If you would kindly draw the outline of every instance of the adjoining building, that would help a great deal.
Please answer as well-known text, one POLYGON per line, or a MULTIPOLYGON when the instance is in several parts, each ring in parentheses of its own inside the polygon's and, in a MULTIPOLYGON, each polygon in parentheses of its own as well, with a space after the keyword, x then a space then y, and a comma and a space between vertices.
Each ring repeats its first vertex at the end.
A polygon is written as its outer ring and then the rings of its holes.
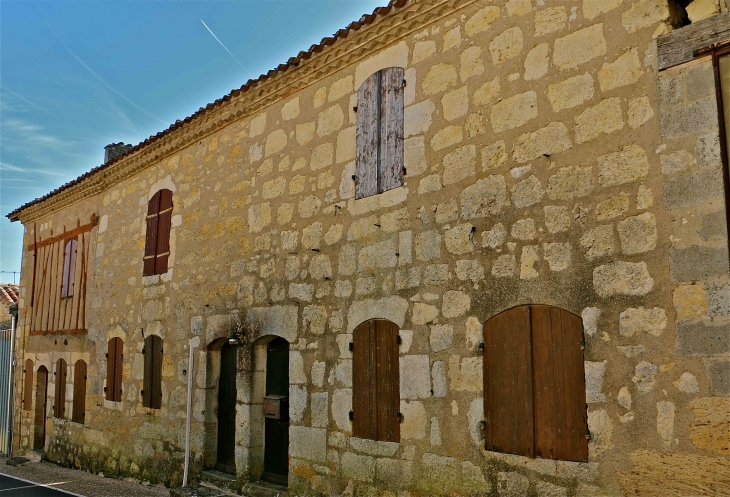
POLYGON ((137 146, 110 145, 104 164, 8 215, 25 226, 20 288, 14 448, 18 452, 38 450, 59 464, 173 485, 208 477, 239 491, 261 479, 288 488, 290 495, 727 495, 730 485, 730 276, 727 227, 730 100, 730 15, 726 1, 592 0, 553 2, 526 0, 395 0, 137 146))

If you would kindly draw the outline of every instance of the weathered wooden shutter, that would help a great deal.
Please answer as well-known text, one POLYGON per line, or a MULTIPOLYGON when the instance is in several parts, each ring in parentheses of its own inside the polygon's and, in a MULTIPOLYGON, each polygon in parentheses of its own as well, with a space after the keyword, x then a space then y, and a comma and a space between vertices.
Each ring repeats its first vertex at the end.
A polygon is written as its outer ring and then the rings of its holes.
POLYGON ((85 406, 87 375, 87 365, 83 360, 79 360, 75 363, 74 370, 74 381, 73 404, 72 421, 74 422, 83 424, 85 417, 85 406))
POLYGON ((583 354, 582 350, 583 334, 581 318, 564 310, 549 306, 531 305, 534 368, 535 444, 535 456, 545 458, 575 461, 586 461, 588 457, 587 424, 583 354))
POLYGON ((156 251, 155 274, 163 274, 167 272, 170 249, 170 242, 171 222, 173 206, 172 199, 172 192, 166 189, 160 191, 160 203, 158 219, 158 229, 156 251))
POLYGON ((400 401, 399 384, 398 343, 397 345, 398 327, 387 320, 369 320, 358 326, 353 333, 353 436, 382 441, 400 441, 398 414, 400 401))
POLYGON ((378 194, 378 172, 380 157, 380 134, 379 130, 380 114, 380 102, 379 95, 381 72, 373 74, 363 82, 358 90, 357 107, 356 142, 356 199, 378 194))
POLYGON ((382 70, 380 98, 381 102, 380 146, 381 148, 379 193, 403 186, 404 154, 403 144, 404 138, 404 89, 403 84, 405 76, 405 69, 398 67, 392 67, 382 70))
POLYGON ((504 312, 487 321, 484 327, 484 384, 485 442, 486 450, 534 457, 534 417, 532 383, 532 351, 530 331, 530 314, 528 306, 521 306, 504 312))
POLYGON ((33 362, 30 358, 25 361, 23 393, 23 410, 30 411, 32 410, 33 382, 33 369, 34 367, 33 362))
POLYGON ((67 280, 67 296, 70 297, 74 295, 74 287, 76 268, 76 263, 78 246, 78 242, 76 238, 70 240, 69 252, 70 252, 69 260, 69 264, 67 280))
POLYGON ((56 366, 55 383, 54 417, 63 418, 65 411, 65 398, 67 374, 67 362, 63 359, 58 359, 56 366))
POLYGON ((143 406, 156 409, 161 409, 161 377, 162 369, 163 341, 159 336, 151 335, 145 339, 144 354, 144 376, 142 398, 143 396, 143 406))
POLYGON ((72 240, 68 240, 65 244, 64 249, 63 271, 62 275, 61 288, 61 297, 64 298, 69 296, 69 289, 68 284, 70 268, 71 246, 72 240))
POLYGON ((118 336, 108 341, 107 366, 107 375, 106 398, 107 400, 116 402, 121 401, 122 371, 123 367, 123 341, 118 336))
POLYGON ((160 199, 161 195, 159 191, 149 200, 148 209, 146 221, 147 223, 145 245, 144 261, 143 276, 155 275, 156 256, 158 229, 160 199))

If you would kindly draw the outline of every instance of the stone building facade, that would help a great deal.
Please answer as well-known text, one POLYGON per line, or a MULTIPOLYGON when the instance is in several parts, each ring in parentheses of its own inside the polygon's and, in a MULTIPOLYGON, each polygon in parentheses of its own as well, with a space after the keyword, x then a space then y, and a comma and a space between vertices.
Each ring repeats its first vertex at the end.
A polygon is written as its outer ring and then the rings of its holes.
POLYGON ((235 470, 239 490, 262 474, 266 458, 264 402, 269 344, 278 336, 288 343, 288 487, 291 495, 726 495, 730 486, 729 354, 730 290, 723 167, 712 57, 704 54, 661 68, 663 40, 711 22, 718 42, 726 31, 727 4, 695 0, 695 6, 664 0, 497 0, 399 1, 364 18, 276 69, 60 189, 9 214, 25 226, 20 301, 16 417, 16 450, 42 448, 49 459, 74 467, 179 486, 183 478, 190 373, 191 476, 219 463, 218 396, 223 352, 238 324, 246 331, 236 347, 235 470), (552 460, 484 450, 484 324, 505 310, 534 303, 552 306, 582 317, 588 447, 587 461, 552 460), (389 67, 404 68, 404 185, 376 195, 355 199, 358 88, 372 74, 389 67), (352 436, 353 330, 370 319, 385 319, 398 326, 400 422, 398 443, 352 436), (149 200, 162 189, 173 192, 167 263, 164 273, 142 276, 149 200), (48 298, 40 277, 64 267, 61 244, 43 256, 38 246, 57 237, 61 242, 77 236, 74 300, 38 310, 48 298), (162 339, 160 409, 142 406, 148 336, 162 339), (120 399, 109 401, 109 342, 117 337, 123 342, 120 399), (82 422, 71 420, 79 395, 78 384, 85 384, 82 422), (67 382, 59 412, 57 381, 67 382), (75 377, 78 361, 84 362, 84 383, 75 377), (71 318, 55 314, 68 305, 71 318))

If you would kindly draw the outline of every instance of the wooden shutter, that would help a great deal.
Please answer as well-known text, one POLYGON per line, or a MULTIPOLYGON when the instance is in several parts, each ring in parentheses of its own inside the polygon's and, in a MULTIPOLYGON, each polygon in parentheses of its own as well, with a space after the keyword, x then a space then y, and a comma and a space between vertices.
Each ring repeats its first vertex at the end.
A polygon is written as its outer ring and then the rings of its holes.
POLYGON ((504 312, 490 319, 484 326, 484 409, 486 425, 485 430, 485 446, 487 450, 534 457, 534 412, 533 408, 531 343, 530 330, 530 315, 528 306, 522 306, 504 312))
POLYGON ((54 417, 63 418, 65 411, 65 398, 67 374, 67 362, 63 359, 58 359, 56 367, 55 384, 54 417))
POLYGON ((380 156, 380 135, 378 126, 380 119, 379 90, 381 73, 377 72, 364 81, 358 90, 357 105, 356 146, 356 198, 358 199, 378 194, 378 171, 380 156))
POLYGON ((70 264, 71 248, 71 240, 69 240, 65 243, 64 250, 64 254, 63 269, 61 285, 61 297, 63 298, 68 297, 69 293, 69 289, 68 285, 70 264))
POLYGON ((106 398, 107 400, 116 402, 121 401, 122 376, 123 362, 123 341, 118 336, 108 341, 107 366, 107 375, 106 398))
POLYGON ((403 182, 404 156, 403 142, 404 138, 404 91, 403 84, 405 76, 404 69, 399 67, 390 67, 381 71, 381 122, 380 126, 381 136, 380 141, 381 145, 380 172, 379 176, 380 182, 378 193, 381 193, 402 186, 403 182))
POLYGON ((576 461, 586 461, 588 457, 588 445, 586 437, 587 423, 583 354, 582 350, 583 334, 581 318, 564 310, 548 306, 532 305, 531 309, 532 315, 533 351, 535 375, 534 379, 535 433, 535 454, 539 457, 554 459, 576 461))
POLYGON ((32 410, 33 382, 33 362, 30 358, 25 361, 24 377, 23 394, 23 410, 30 411, 32 410))
POLYGON ((147 223, 145 245, 144 262, 143 275, 148 276, 156 274, 155 270, 158 229, 158 219, 161 195, 159 191, 149 200, 148 209, 146 221, 147 223))
POLYGON ((400 400, 399 393, 399 351, 397 340, 399 328, 393 323, 386 320, 374 320, 375 330, 376 365, 377 429, 377 441, 400 442, 400 427, 398 417, 400 400))
POLYGON ((159 336, 151 335, 145 339, 144 356, 144 376, 142 398, 143 396, 143 406, 156 409, 161 409, 161 382, 163 347, 163 341, 159 336))
POLYGON ((73 404, 72 421, 74 422, 83 424, 85 417, 85 404, 87 376, 87 365, 83 360, 79 360, 75 363, 74 370, 74 381, 73 404))
POLYGON ((399 379, 398 346, 397 342, 398 326, 386 320, 369 320, 358 326, 353 333, 353 436, 382 441, 400 441, 398 414, 400 401, 399 392, 399 379))
POLYGON ((68 277, 67 286, 68 290, 67 292, 67 296, 70 297, 74 295, 74 287, 76 268, 76 263, 78 246, 78 242, 75 238, 70 240, 69 253, 70 251, 69 262, 68 277))
POLYGON ((158 229, 156 251, 155 274, 163 274, 167 272, 170 249, 170 244, 171 220, 173 207, 172 198, 172 191, 164 189, 160 191, 160 203, 158 221, 158 229))

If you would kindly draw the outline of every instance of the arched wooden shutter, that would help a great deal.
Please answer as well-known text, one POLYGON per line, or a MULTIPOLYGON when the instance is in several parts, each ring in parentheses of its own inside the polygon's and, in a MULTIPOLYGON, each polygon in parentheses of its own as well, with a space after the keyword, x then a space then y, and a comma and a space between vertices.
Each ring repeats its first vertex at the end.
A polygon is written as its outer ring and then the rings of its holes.
POLYGON ((172 208, 173 210, 172 195, 171 190, 163 189, 154 194, 148 203, 147 224, 143 274, 146 276, 165 273, 167 271, 170 248, 169 241, 171 228, 172 208))
POLYGON ((23 397, 23 410, 30 411, 32 410, 33 384, 33 371, 34 367, 33 362, 30 358, 25 361, 24 374, 23 397))
POLYGON ((67 363, 63 358, 57 360, 55 376, 55 389, 54 412, 54 417, 63 418, 65 413, 65 399, 67 375, 67 363))
POLYGON ((108 341, 107 364, 107 384, 105 388, 106 396, 106 400, 118 402, 121 401, 122 387, 123 353, 123 340, 117 336, 108 341))
POLYGON ((83 424, 85 419, 85 402, 86 394, 87 372, 87 365, 83 360, 79 360, 75 363, 74 370, 74 380, 73 403, 72 421, 74 422, 83 424))
POLYGON ((61 297, 64 298, 73 296, 74 292, 74 287, 78 242, 76 238, 73 238, 66 241, 64 248, 64 258, 61 288, 61 297))
POLYGON ((163 341, 159 336, 151 335, 145 339, 144 354, 144 378, 142 395, 143 399, 143 406, 156 409, 161 409, 161 399, 162 395, 161 388, 161 383, 163 348, 163 341))
POLYGON ((587 423, 584 370, 582 347, 582 319, 564 310, 548 306, 533 305, 513 308, 490 319, 484 326, 484 384, 485 446, 486 450, 545 458, 576 461, 587 461, 587 423))
POLYGON ((399 389, 399 369, 398 326, 386 320, 369 320, 358 326, 353 333, 353 436, 381 441, 400 441, 400 428, 398 416, 400 402, 399 389))
POLYGON ((404 68, 392 67, 376 72, 363 82, 358 90, 356 141, 356 198, 362 198, 384 192, 403 185, 404 155, 403 149, 404 129, 403 119, 404 111, 404 68))

